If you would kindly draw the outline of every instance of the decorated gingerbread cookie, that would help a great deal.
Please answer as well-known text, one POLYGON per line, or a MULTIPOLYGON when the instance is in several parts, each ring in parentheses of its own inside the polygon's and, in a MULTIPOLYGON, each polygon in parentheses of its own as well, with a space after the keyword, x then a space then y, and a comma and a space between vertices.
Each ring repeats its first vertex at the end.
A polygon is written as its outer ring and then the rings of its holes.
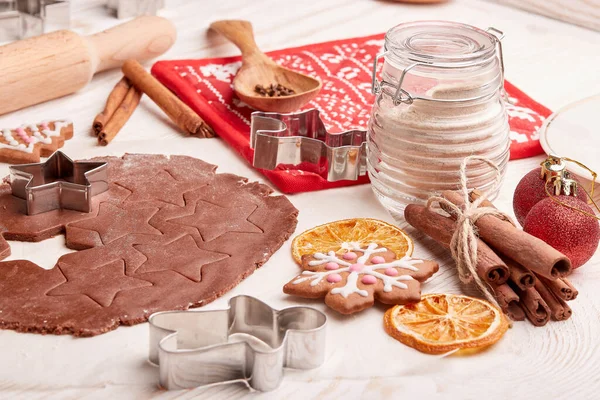
POLYGON ((438 264, 433 261, 416 259, 409 256, 398 258, 395 253, 375 243, 364 245, 352 243, 346 251, 338 253, 331 251, 326 254, 319 252, 301 257, 303 272, 284 286, 284 293, 309 298, 325 298, 326 305, 343 314, 349 314, 361 311, 373 305, 375 298, 382 303, 394 305, 412 303, 420 301, 422 283, 438 271, 438 264))
POLYGON ((15 164, 19 164, 36 163, 40 161, 40 157, 48 157, 52 154, 59 148, 63 147, 65 140, 73 138, 73 125, 71 121, 65 120, 58 120, 56 121, 44 121, 40 123, 23 125, 14 129, 0 129, 0 162, 15 164))

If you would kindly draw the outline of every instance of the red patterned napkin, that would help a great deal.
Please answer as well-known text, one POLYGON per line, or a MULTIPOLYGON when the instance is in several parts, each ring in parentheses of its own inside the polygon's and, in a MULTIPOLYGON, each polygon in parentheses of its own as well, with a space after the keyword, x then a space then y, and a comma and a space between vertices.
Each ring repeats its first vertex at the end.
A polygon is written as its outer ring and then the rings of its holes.
MULTIPOLYGON (((304 108, 318 108, 322 117, 330 132, 339 132, 354 128, 365 128, 367 123, 374 98, 371 92, 371 73, 373 58, 383 47, 383 34, 372 36, 328 42, 281 50, 268 53, 278 64, 320 78, 324 84, 318 96, 304 108)), ((201 116, 221 137, 251 164, 254 152, 249 146, 250 116, 253 110, 235 96, 231 83, 241 63, 240 56, 198 60, 178 60, 157 62, 152 69, 152 73, 201 116)), ((550 111, 506 81, 505 87, 511 101, 507 107, 511 129, 511 159, 530 157, 542 153, 537 130, 550 111)), ((283 192, 292 193, 311 191, 369 182, 367 176, 355 181, 328 182, 317 173, 297 168, 261 172, 283 192)))

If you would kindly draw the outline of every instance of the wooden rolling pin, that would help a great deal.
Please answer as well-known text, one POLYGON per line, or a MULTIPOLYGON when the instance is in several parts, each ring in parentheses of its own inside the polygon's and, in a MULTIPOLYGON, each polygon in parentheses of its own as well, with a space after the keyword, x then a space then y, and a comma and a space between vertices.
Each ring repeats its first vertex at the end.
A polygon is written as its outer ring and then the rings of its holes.
POLYGON ((84 87, 92 78, 95 73, 120 66, 128 59, 145 60, 161 55, 171 47, 176 38, 176 30, 172 23, 164 18, 153 16, 143 16, 102 32, 84 37, 67 30, 58 31, 0 46, 0 115, 29 106, 73 93, 84 87))

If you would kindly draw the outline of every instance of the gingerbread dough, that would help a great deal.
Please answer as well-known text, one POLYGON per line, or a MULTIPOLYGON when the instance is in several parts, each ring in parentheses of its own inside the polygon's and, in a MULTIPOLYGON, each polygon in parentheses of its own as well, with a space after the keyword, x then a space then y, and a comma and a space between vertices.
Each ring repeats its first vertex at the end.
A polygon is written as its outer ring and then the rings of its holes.
POLYGON ((266 186, 235 175, 215 173, 216 167, 194 158, 181 156, 127 155, 122 158, 98 158, 93 161, 108 161, 109 167, 110 190, 94 198, 93 212, 88 214, 69 210, 57 210, 33 216, 25 215, 25 201, 12 196, 9 183, 0 183, 0 260, 10 254, 6 240, 39 241, 65 232, 67 247, 81 251, 62 256, 52 270, 45 270, 26 260, 0 262, 0 327, 18 331, 93 336, 117 328, 120 324, 131 325, 146 321, 152 312, 201 306, 221 296, 267 261, 270 257, 295 230, 297 211, 284 196, 270 196, 272 190, 266 186))

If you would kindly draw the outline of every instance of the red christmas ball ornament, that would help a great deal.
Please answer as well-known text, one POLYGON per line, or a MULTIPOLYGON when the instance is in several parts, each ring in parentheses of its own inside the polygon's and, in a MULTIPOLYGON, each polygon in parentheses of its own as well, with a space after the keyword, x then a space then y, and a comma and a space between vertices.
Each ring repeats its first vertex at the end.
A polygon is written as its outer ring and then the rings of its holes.
POLYGON ((568 257, 571 261, 573 268, 578 268, 590 259, 597 250, 600 239, 600 225, 597 219, 591 216, 595 212, 580 197, 561 195, 552 198, 548 197, 537 202, 528 212, 523 225, 524 231, 544 241, 568 257), (583 211, 591 215, 586 215, 579 211, 583 211), (557 200, 567 205, 553 201, 557 200))

